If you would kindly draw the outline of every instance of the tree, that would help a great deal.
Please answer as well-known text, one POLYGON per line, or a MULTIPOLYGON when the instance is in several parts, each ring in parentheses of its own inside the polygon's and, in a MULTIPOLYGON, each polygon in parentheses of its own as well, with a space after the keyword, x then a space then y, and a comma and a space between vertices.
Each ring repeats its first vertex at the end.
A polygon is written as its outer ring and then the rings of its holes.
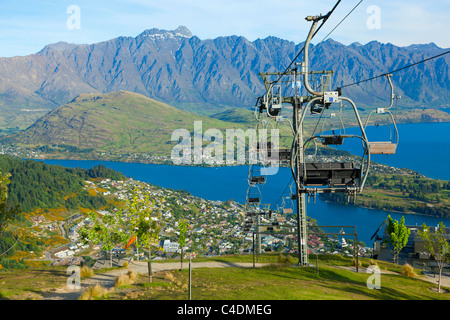
MULTIPOLYGON (((17 229, 14 233, 8 231, 8 224, 14 219, 19 211, 18 206, 10 207, 7 203, 9 191, 9 187, 11 174, 7 173, 3 174, 0 170, 0 237, 0 245, 7 239, 8 235, 15 238, 14 243, 10 243, 7 248, 3 248, 0 252, 0 257, 6 254, 16 246, 20 241, 23 237, 22 228, 17 229)), ((0 270, 2 267, 0 264, 0 270)))
POLYGON ((132 191, 130 196, 127 201, 126 207, 128 220, 130 225, 130 230, 137 238, 140 245, 148 248, 149 252, 148 270, 149 274, 149 282, 152 282, 151 258, 153 246, 158 245, 159 236, 163 226, 163 223, 161 217, 161 212, 155 209, 155 201, 151 200, 151 196, 148 190, 141 186, 136 186, 132 191))
POLYGON ((124 242, 126 238, 126 234, 122 229, 123 223, 121 210, 118 210, 113 213, 107 213, 103 215, 98 215, 94 212, 90 212, 89 215, 92 225, 90 226, 85 226, 81 228, 79 233, 84 242, 86 243, 90 241, 95 244, 101 244, 104 251, 109 251, 110 255, 110 265, 112 268, 112 251, 116 245, 124 242))
POLYGON ((425 247, 434 258, 437 262, 439 270, 438 292, 441 292, 441 282, 442 270, 449 260, 450 256, 450 246, 446 238, 446 234, 445 225, 441 221, 437 229, 433 232, 424 222, 422 226, 422 230, 419 230, 418 233, 419 237, 425 241, 425 247))
POLYGON ((398 266, 398 257, 400 252, 406 245, 408 241, 409 236, 411 232, 405 225, 405 220, 403 215, 400 222, 396 220, 392 219, 389 214, 387 218, 388 220, 387 231, 389 235, 389 239, 388 241, 393 247, 394 259, 394 263, 398 266))
POLYGON ((8 198, 8 186, 10 183, 9 177, 10 179, 11 174, 8 173, 4 174, 0 171, 0 233, 4 230, 5 230, 10 220, 12 219, 16 212, 16 210, 8 208, 6 202, 8 198))
POLYGON ((185 219, 181 219, 178 221, 179 235, 179 242, 181 250, 181 270, 183 270, 183 264, 184 248, 186 241, 187 226, 187 222, 185 219))

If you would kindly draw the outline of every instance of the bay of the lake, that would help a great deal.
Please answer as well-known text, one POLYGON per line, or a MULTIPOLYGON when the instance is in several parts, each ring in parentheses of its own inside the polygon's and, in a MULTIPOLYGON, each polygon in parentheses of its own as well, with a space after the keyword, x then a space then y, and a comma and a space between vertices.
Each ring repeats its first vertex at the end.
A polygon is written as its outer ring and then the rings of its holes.
MULTIPOLYGON (((248 166, 208 167, 178 166, 100 161, 58 160, 43 160, 49 164, 56 164, 66 167, 90 168, 96 165, 102 164, 123 174, 134 179, 167 188, 188 190, 193 195, 210 200, 218 200, 225 201, 231 199, 244 204, 248 185, 247 180, 248 166)), ((450 142, 447 138, 450 131, 450 123, 425 123, 421 124, 407 124, 399 125, 400 139, 398 151, 395 155, 374 157, 374 161, 397 167, 409 168, 431 177, 446 180, 450 180, 450 171, 448 167, 450 160, 450 142)), ((446 226, 450 226, 450 219, 445 219, 423 215, 398 213, 325 202, 317 198, 315 204, 311 199, 307 206, 307 215, 317 220, 319 225, 341 225, 356 226, 359 240, 364 241, 368 247, 372 245, 370 238, 389 213, 397 221, 404 215, 407 225, 421 225, 424 221, 427 225, 435 226, 442 220, 446 226)), ((272 207, 281 206, 284 200, 285 207, 292 206, 289 196, 289 183, 291 179, 291 171, 287 168, 280 168, 276 175, 268 176, 267 183, 261 187, 262 203, 272 203, 272 207)))

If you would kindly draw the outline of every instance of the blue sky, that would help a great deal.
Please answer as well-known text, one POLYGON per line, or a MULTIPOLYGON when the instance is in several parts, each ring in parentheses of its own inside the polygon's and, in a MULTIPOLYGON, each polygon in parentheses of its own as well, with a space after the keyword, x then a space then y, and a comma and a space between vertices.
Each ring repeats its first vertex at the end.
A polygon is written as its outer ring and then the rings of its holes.
MULTIPOLYGON (((172 30, 183 24, 201 39, 215 38, 219 36, 242 35, 251 41, 269 36, 275 36, 298 43, 304 40, 311 24, 303 19, 308 15, 324 14, 332 8, 336 1, 322 0, 228 0, 224 1, 212 0, 69 0, 0 0, 0 57, 6 57, 36 53, 47 44, 63 41, 71 43, 94 43, 111 39, 120 36, 136 36, 146 29, 156 28, 172 30), (73 11, 68 11, 71 5, 79 8, 79 16, 73 11), (73 28, 75 21, 79 24, 79 28, 73 28)), ((373 40, 403 46, 412 44, 433 42, 444 48, 450 48, 450 18, 450 0, 419 1, 413 0, 388 0, 370 1, 364 0, 352 14, 334 31, 330 37, 347 45, 356 41, 364 44, 373 40)), ((332 16, 314 40, 319 42, 360 0, 343 0, 332 16)))

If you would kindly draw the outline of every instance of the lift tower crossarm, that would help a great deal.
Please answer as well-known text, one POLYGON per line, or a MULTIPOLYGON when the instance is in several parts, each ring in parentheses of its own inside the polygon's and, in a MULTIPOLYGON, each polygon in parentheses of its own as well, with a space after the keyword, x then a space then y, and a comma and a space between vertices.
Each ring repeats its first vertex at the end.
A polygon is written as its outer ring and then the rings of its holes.
MULTIPOLYGON (((268 76, 297 76, 302 74, 297 69, 293 69, 285 72, 267 72, 259 73, 267 93, 270 94, 270 90, 271 86, 274 82, 267 79, 268 76)), ((295 102, 295 99, 299 99, 303 102, 309 102, 313 97, 309 95, 307 96, 297 96, 299 97, 291 96, 281 96, 282 103, 286 103, 294 106, 295 102)), ((308 74, 314 75, 319 74, 331 75, 335 72, 332 70, 324 70, 320 71, 308 71, 308 74)))

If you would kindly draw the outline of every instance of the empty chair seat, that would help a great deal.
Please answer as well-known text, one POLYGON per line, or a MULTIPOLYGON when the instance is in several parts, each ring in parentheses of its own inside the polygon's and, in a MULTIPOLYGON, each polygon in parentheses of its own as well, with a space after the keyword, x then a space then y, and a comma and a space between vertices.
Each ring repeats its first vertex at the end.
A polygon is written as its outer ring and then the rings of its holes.
POLYGON ((369 146, 370 154, 395 154, 396 150, 397 144, 389 142, 369 142, 369 146))
MULTIPOLYGON (((279 148, 278 151, 278 159, 281 161, 286 161, 290 160, 291 152, 292 151, 288 148, 279 148)), ((272 157, 272 153, 273 149, 272 150, 272 145, 271 141, 267 141, 265 146, 260 144, 260 142, 257 142, 257 152, 259 152, 263 150, 267 152, 267 156, 270 157, 272 157)))
POLYGON ((271 104, 273 105, 269 106, 268 112, 270 116, 278 116, 280 114, 281 110, 281 104, 271 104))
POLYGON ((355 179, 361 179, 361 169, 355 168, 353 163, 306 163, 306 177, 303 176, 303 166, 301 166, 301 170, 300 174, 303 179, 303 186, 345 186, 354 183, 355 179))
POLYGON ((250 182, 256 184, 261 184, 265 183, 265 177, 263 176, 252 176, 250 182))
POLYGON ((291 154, 291 150, 289 149, 279 149, 278 152, 278 156, 280 161, 286 161, 290 160, 291 154))
POLYGON ((342 145, 343 143, 343 139, 344 139, 342 135, 328 135, 326 136, 321 136, 323 139, 323 145, 342 145))
POLYGON ((259 198, 253 197, 252 198, 248 198, 248 203, 258 203, 260 202, 259 198))

